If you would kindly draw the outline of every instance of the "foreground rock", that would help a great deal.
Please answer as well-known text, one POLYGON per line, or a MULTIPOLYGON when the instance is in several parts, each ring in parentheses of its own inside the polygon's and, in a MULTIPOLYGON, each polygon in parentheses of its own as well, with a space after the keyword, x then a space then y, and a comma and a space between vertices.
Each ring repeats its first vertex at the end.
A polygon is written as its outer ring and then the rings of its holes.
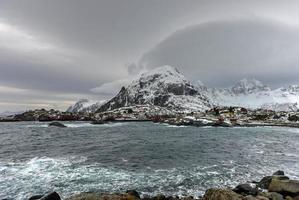
POLYGON ((148 196, 144 196, 141 198, 138 192, 134 190, 128 190, 126 193, 122 194, 111 194, 91 193, 83 193, 72 196, 66 199, 67 200, 193 200, 195 199, 191 196, 179 198, 178 196, 173 197, 171 196, 166 197, 165 195, 161 194, 152 197, 148 196))
POLYGON ((51 124, 50 122, 48 126, 51 127, 49 126, 62 127, 60 128, 68 127, 63 124, 59 122, 51 122, 51 124))
POLYGON ((29 198, 29 200, 61 200, 60 196, 59 195, 59 194, 54 191, 55 192, 48 193, 50 194, 42 195, 36 195, 29 198))
POLYGON ((261 181, 257 183, 257 187, 261 188, 262 189, 268 189, 272 180, 274 179, 279 180, 289 180, 289 177, 285 176, 283 171, 280 171, 280 170, 276 172, 271 176, 268 176, 264 177, 260 180, 261 181))
POLYGON ((258 191, 258 189, 257 188, 253 188, 251 185, 247 184, 238 184, 240 185, 236 186, 237 187, 233 189, 233 191, 239 194, 246 195, 257 195, 258 191))
MULTIPOLYGON (((234 189, 226 188, 212 188, 207 190, 202 198, 198 198, 201 200, 299 200, 299 181, 294 180, 290 180, 287 176, 285 176, 283 171, 276 171, 273 175, 262 178, 260 182, 256 182, 256 185, 246 183, 237 185, 234 189)), ((149 196, 140 196, 138 192, 134 190, 127 190, 126 193, 116 193, 112 194, 102 193, 82 193, 74 195, 70 197, 66 198, 66 200, 195 200, 192 196, 185 197, 171 196, 165 196, 162 194, 151 197, 149 196)), ((44 196, 37 195, 30 198, 29 200, 60 200, 59 195, 55 192, 54 192, 44 196)))
POLYGON ((295 180, 285 180, 273 179, 270 184, 269 187, 269 192, 276 192, 285 195, 289 195, 294 197, 295 196, 299 196, 299 181, 295 180))
MULTIPOLYGON (((136 194, 127 194, 129 193, 121 194, 109 194, 91 193, 80 193, 82 194, 75 195, 66 199, 67 200, 139 200, 141 199, 137 197, 136 194)), ((137 194, 139 195, 138 192, 137 194)))
POLYGON ((243 200, 245 199, 242 195, 238 194, 233 191, 229 189, 219 189, 211 188, 213 189, 208 189, 205 193, 204 197, 203 195, 203 200, 243 200))

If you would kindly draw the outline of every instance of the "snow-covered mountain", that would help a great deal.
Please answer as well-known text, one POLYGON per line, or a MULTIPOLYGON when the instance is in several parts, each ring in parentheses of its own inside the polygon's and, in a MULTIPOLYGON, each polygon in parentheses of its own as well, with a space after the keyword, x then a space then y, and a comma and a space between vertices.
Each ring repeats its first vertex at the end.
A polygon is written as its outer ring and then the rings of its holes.
POLYGON ((292 86, 279 88, 273 90, 259 81, 255 79, 242 79, 233 86, 229 88, 220 89, 218 88, 206 88, 206 94, 209 98, 215 105, 228 106, 241 106, 249 108, 264 108, 279 111, 285 110, 290 111, 299 109, 299 86, 294 85, 292 86))
POLYGON ((80 112, 84 112, 88 113, 95 112, 98 108, 106 102, 104 101, 93 101, 86 99, 82 99, 78 101, 73 105, 71 106, 65 111, 68 112, 76 113, 80 112))
POLYGON ((68 109, 69 112, 100 112, 114 109, 126 106, 141 105, 148 104, 168 108, 174 111, 202 111, 218 106, 238 106, 255 109, 258 108, 264 108, 279 111, 291 111, 299 109, 299 86, 295 85, 273 89, 255 79, 243 79, 239 81, 231 87, 225 88, 209 88, 199 81, 193 84, 184 77, 176 68, 169 66, 162 66, 142 74, 131 82, 128 86, 122 87, 118 94, 109 101, 101 102, 96 102, 85 99, 79 101, 68 109))
POLYGON ((170 66, 161 66, 163 67, 156 68, 148 72, 144 73, 138 78, 134 80, 126 87, 122 87, 120 91, 116 96, 106 103, 99 108, 98 112, 115 109, 120 107, 127 106, 142 104, 149 104, 169 108, 173 110, 180 111, 202 111, 207 109, 211 107, 212 105, 207 97, 199 91, 197 87, 191 84, 177 69, 170 66))
POLYGON ((259 81, 255 79, 246 79, 246 78, 237 82, 234 86, 230 88, 231 92, 236 95, 246 95, 255 93, 266 92, 271 90, 270 88, 259 81))

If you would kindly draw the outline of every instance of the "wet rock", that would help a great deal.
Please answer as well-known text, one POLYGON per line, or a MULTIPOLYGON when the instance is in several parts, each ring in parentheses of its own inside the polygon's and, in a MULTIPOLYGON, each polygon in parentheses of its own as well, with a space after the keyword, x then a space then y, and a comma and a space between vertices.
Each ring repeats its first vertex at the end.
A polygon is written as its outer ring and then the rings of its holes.
POLYGON ((256 198, 254 196, 250 195, 246 196, 245 195, 245 200, 256 200, 256 198))
POLYGON ((279 170, 275 172, 274 171, 273 175, 284 176, 285 175, 284 172, 285 171, 279 170))
POLYGON ((165 195, 161 194, 156 195, 158 196, 153 197, 153 200, 166 200, 166 199, 165 195))
POLYGON ((283 199, 283 195, 280 194, 275 192, 271 192, 270 195, 270 199, 273 200, 283 200, 284 198, 283 199))
POLYGON ((267 177, 263 177, 257 185, 257 187, 261 188, 262 189, 268 189, 269 186, 271 182, 272 178, 272 176, 265 176, 267 177))
POLYGON ((270 194, 267 192, 258 192, 257 197, 262 198, 263 197, 267 199, 270 199, 270 194))
POLYGON ((90 193, 81 193, 76 195, 75 195, 66 199, 67 200, 140 200, 137 197, 130 194, 108 194, 90 193))
POLYGON ((42 200, 61 200, 60 196, 59 195, 59 194, 54 191, 55 192, 50 193, 46 195, 39 199, 42 200))
POLYGON ((37 200, 43 197, 45 195, 33 195, 35 196, 31 196, 28 200, 37 200))
POLYGON ((140 198, 140 197, 139 193, 135 190, 127 190, 126 193, 136 197, 137 198, 141 199, 140 198))
POLYGON ((147 194, 143 195, 143 196, 142 200, 151 200, 151 197, 147 194))
POLYGON ((233 191, 239 194, 246 195, 255 195, 253 196, 257 195, 258 191, 258 189, 257 188, 253 188, 251 185, 247 184, 240 184, 234 188, 233 191))
POLYGON ((262 196, 255 196, 249 195, 245 197, 245 200, 269 200, 269 198, 262 196))
POLYGON ((270 184, 272 180, 272 179, 283 180, 288 180, 290 179, 286 176, 282 175, 272 175, 274 176, 269 176, 263 177, 259 183, 258 182, 257 187, 261 188, 262 189, 268 189, 270 184))
POLYGON ((79 193, 81 194, 77 194, 70 197, 66 198, 66 200, 99 200, 101 196, 101 194, 97 193, 79 193))
POLYGON ((181 198, 181 200, 194 200, 193 196, 189 196, 181 198))
POLYGON ((269 200, 269 198, 262 196, 258 196, 260 195, 256 196, 256 199, 259 200, 269 200))
POLYGON ((269 189, 268 187, 269 192, 276 192, 284 195, 297 196, 299 195, 299 181, 293 180, 286 180, 272 179, 271 184, 270 182, 269 189))
POLYGON ((213 189, 208 189, 205 193, 202 200, 243 200, 246 198, 242 196, 229 189, 219 189, 211 188, 213 189))
POLYGON ((64 128, 62 127, 68 127, 63 124, 59 122, 51 122, 51 124, 50 122, 48 126, 52 126, 64 128))
MULTIPOLYGON (((287 196, 286 195, 285 200, 293 200, 293 198, 289 196, 287 196)), ((298 198, 298 200, 299 200, 299 199, 298 198)))

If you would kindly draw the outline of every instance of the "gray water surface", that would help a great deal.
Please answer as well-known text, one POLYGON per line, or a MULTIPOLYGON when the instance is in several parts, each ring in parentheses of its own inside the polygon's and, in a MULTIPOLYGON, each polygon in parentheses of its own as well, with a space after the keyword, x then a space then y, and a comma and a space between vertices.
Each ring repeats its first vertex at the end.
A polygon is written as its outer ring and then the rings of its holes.
POLYGON ((284 170, 290 177, 299 179, 299 129, 274 127, 237 128, 197 127, 178 127, 148 122, 144 123, 119 123, 99 125, 93 125, 81 122, 66 122, 68 128, 47 127, 47 123, 29 122, 22 122, 18 123, 0 123, 0 198, 25 199, 32 195, 55 190, 63 197, 79 192, 89 191, 108 192, 123 192, 128 189, 135 189, 143 194, 148 194, 152 195, 160 193, 172 195, 202 195, 207 188, 216 187, 234 186, 239 183, 259 179, 263 176, 268 175, 279 169, 284 170))

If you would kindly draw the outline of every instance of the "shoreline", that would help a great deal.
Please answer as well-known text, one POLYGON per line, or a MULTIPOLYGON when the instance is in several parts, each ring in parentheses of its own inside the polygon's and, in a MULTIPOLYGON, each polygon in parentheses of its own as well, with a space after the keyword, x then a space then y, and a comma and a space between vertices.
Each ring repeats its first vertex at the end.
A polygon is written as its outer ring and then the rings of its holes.
POLYGON ((57 122, 61 123, 66 122, 87 122, 95 126, 103 124, 116 123, 122 123, 127 122, 125 123, 144 122, 150 122, 164 124, 179 126, 183 126, 204 127, 282 127, 295 128, 299 128, 299 123, 287 122, 271 122, 273 123, 265 122, 260 123, 256 122, 252 122, 240 124, 233 125, 229 126, 227 125, 215 124, 199 125, 187 123, 171 123, 163 121, 159 122, 156 122, 152 120, 147 119, 145 120, 121 120, 107 121, 99 122, 87 120, 61 120, 41 121, 30 121, 10 120, 0 120, 0 123, 8 123, 35 122, 39 122, 43 123, 48 122, 49 124, 52 122, 57 122))
MULTIPOLYGON (((299 200, 299 180, 290 180, 283 171, 279 170, 274 173, 270 176, 265 176, 259 181, 252 181, 238 184, 235 188, 211 188, 207 189, 203 196, 198 197, 188 196, 181 197, 177 196, 167 196, 160 194, 153 196, 143 195, 142 197, 136 190, 128 190, 123 193, 108 193, 86 192, 78 193, 65 198, 65 200, 299 200)), ((38 194, 33 196, 28 199, 31 200, 61 200, 59 194, 54 191, 48 194, 42 195, 38 194)))

